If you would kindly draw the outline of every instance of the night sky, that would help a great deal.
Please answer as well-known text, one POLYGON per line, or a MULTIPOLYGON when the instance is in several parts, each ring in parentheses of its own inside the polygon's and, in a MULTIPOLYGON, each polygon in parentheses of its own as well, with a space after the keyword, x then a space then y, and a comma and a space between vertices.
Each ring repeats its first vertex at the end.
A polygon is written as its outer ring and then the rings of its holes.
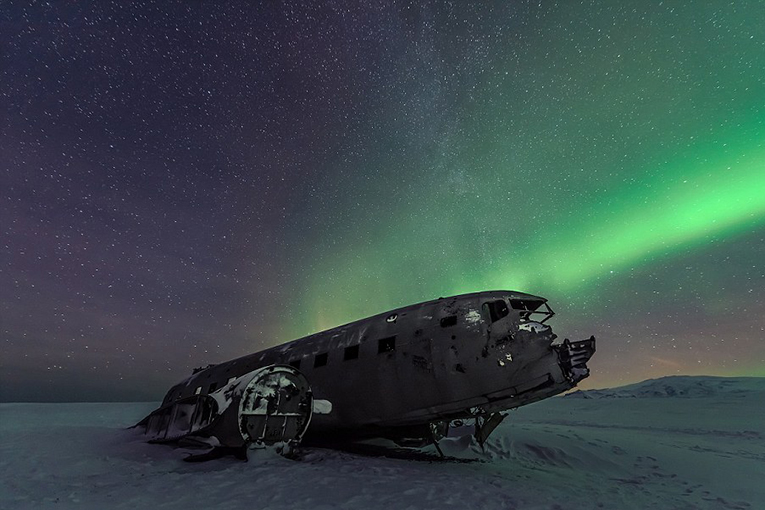
POLYGON ((155 400, 197 366, 219 362, 393 308, 443 296, 480 290, 513 289, 547 297, 557 314, 551 323, 559 337, 599 339, 586 387, 604 387, 670 374, 765 375, 765 12, 760 1, 542 2, 204 2, 186 1, 2 2, 0 17, 0 400, 155 400))

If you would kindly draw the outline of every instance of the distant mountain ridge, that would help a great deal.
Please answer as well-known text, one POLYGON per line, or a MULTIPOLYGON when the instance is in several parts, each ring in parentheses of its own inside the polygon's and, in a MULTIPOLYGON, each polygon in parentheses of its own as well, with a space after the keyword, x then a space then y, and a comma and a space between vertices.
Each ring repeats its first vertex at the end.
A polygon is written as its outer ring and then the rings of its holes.
POLYGON ((750 395, 754 393, 765 393, 765 377, 728 377, 706 376, 666 376, 660 378, 647 380, 634 384, 613 388, 586 390, 581 390, 565 394, 564 398, 600 399, 605 398, 699 398, 721 396, 736 398, 750 395))

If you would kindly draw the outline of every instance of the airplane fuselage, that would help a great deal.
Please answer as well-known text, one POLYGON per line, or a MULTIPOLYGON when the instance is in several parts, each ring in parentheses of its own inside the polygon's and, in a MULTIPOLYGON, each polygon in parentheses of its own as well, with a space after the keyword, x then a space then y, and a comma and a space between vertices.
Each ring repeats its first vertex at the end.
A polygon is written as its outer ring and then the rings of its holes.
POLYGON ((163 400, 163 407, 194 396, 210 394, 242 375, 270 365, 292 365, 306 376, 315 398, 331 401, 332 413, 313 416, 306 438, 383 436, 406 437, 422 433, 429 423, 492 413, 521 406, 568 390, 588 374, 584 364, 594 350, 594 338, 589 347, 579 349, 579 360, 569 346, 554 342, 556 336, 544 321, 553 315, 544 298, 513 291, 490 291, 438 299, 390 311, 203 369, 172 388, 163 400))

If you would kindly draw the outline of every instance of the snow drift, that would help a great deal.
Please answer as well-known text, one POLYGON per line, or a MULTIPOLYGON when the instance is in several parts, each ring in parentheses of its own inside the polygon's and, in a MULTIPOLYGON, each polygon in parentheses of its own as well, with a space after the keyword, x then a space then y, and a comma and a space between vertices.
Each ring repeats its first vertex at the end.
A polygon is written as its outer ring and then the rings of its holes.
POLYGON ((77 508, 215 508, 240 509, 418 508, 545 509, 765 509, 765 378, 668 377, 614 389, 577 392, 520 408, 501 424, 483 451, 467 438, 446 440, 442 446, 451 459, 442 461, 429 448, 415 454, 373 447, 363 453, 304 447, 299 460, 289 460, 262 451, 245 463, 229 457, 195 465, 183 462, 184 449, 147 444, 136 431, 125 429, 157 406, 153 403, 67 404, 0 404, 0 509, 77 508))

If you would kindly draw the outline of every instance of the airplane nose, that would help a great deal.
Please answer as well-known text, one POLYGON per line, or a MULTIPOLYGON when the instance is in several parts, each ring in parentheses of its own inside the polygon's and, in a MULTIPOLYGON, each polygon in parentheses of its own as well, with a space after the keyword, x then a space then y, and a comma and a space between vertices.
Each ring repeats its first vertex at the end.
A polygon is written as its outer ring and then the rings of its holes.
POLYGON ((595 337, 591 336, 589 339, 573 342, 567 339, 561 344, 554 346, 559 358, 559 363, 567 379, 575 384, 589 376, 589 370, 586 364, 595 352, 595 337))

